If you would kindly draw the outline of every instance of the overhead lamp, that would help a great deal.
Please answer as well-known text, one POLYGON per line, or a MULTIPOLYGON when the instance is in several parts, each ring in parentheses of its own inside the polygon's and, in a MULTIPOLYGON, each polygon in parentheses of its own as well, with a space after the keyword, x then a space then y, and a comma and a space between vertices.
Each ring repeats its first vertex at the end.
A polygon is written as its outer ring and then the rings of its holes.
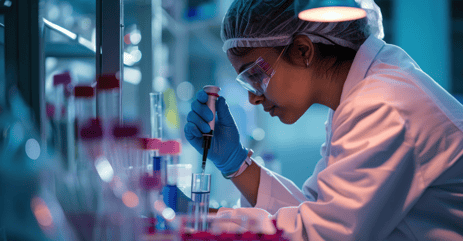
POLYGON ((296 0, 296 12, 299 18, 306 21, 319 22, 338 22, 354 20, 359 19, 366 17, 366 11, 359 6, 354 0, 296 0))

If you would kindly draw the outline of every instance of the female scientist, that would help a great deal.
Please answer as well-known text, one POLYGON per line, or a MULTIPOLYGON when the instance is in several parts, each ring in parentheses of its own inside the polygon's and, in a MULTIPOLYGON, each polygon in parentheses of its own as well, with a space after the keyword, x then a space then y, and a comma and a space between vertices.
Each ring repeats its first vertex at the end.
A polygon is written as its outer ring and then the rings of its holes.
MULTIPOLYGON (((216 103, 217 117, 212 145, 208 157, 226 178, 230 178, 243 195, 242 206, 249 208, 219 209, 218 216, 246 216, 259 219, 264 223, 276 218, 278 227, 294 240, 463 240, 463 106, 424 72, 400 47, 384 43, 381 10, 372 0, 358 1, 368 16, 359 20, 325 23, 304 21, 297 18, 292 1, 258 1, 234 0, 224 19, 221 34, 224 41, 223 49, 238 74, 237 81, 248 90, 250 103, 261 106, 272 116, 276 116, 285 124, 294 124, 315 102, 330 107, 326 128, 326 140, 321 149, 321 157, 311 175, 300 190, 288 179, 270 171, 252 161, 252 152, 241 145, 238 130, 224 98, 220 97, 216 103)), ((211 131, 207 123, 212 120, 213 114, 206 105, 207 94, 200 90, 187 118, 185 129, 186 138, 198 151, 202 152, 202 134, 211 131)))

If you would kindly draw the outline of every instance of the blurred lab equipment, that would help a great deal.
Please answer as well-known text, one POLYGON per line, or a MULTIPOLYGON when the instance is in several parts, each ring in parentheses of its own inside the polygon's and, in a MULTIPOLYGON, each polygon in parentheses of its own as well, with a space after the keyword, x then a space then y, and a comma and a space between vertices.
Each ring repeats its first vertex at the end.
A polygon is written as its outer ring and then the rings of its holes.
POLYGON ((55 195, 53 173, 60 173, 63 167, 56 156, 49 156, 37 140, 40 140, 29 115, 29 110, 15 87, 8 90, 7 100, 0 108, 0 130, 3 134, 0 138, 0 188, 0 230, 3 230, 3 235, 6 240, 75 240, 77 237, 73 229, 64 215, 63 210, 55 195))
MULTIPOLYGON (((74 90, 76 117, 76 166, 65 171, 59 161, 62 155, 49 156, 47 152, 42 151, 30 128, 31 123, 26 121, 20 107, 12 111, 2 107, 0 114, 0 126, 4 133, 1 140, 2 163, 0 161, 0 193, 3 197, 0 224, 8 239, 34 240, 197 240, 206 237, 210 239, 223 239, 231 236, 235 240, 246 240, 250 237, 271 237, 265 234, 247 232, 225 233, 220 229, 214 230, 213 222, 226 223, 230 219, 213 218, 209 213, 209 200, 211 181, 211 174, 195 173, 182 172, 179 157, 181 150, 181 142, 174 140, 165 141, 161 147, 159 138, 138 138, 136 125, 115 125, 110 136, 105 140, 103 122, 94 116, 92 110, 96 106, 91 86, 77 86, 74 90), (153 151, 160 148, 159 154, 170 166, 165 185, 173 187, 165 203, 161 196, 161 163, 154 158, 153 151), (192 199, 185 196, 178 186, 184 176, 190 176, 192 199), (18 213, 18 204, 24 211, 18 213), (107 140, 112 145, 105 145, 107 140), (170 208, 167 203, 175 208, 170 208)), ((248 222, 241 221, 242 230, 252 230, 248 222)))
POLYGON ((162 110, 162 100, 163 96, 162 92, 153 92, 151 93, 150 94, 150 112, 151 134, 151 138, 157 138, 162 140, 162 117, 163 119, 162 110))
POLYGON ((178 210, 177 204, 178 194, 177 181, 178 183, 178 173, 177 166, 179 163, 179 156, 181 152, 181 142, 174 140, 167 141, 163 141, 160 150, 160 154, 162 157, 166 167, 166 184, 163 190, 164 201, 168 207, 172 208, 175 212, 178 210))
POLYGON ((54 137, 54 147, 63 157, 65 168, 68 169, 74 164, 75 158, 75 149, 74 126, 74 120, 75 116, 74 111, 74 98, 72 94, 72 79, 69 72, 64 72, 64 73, 55 75, 53 78, 54 94, 54 115, 52 119, 52 125, 54 137))
POLYGON ((120 84, 118 80, 115 75, 103 75, 98 78, 96 86, 97 94, 97 116, 101 119, 104 133, 105 138, 110 137, 113 126, 119 122, 121 116, 120 89, 120 84))
POLYGON ((85 148, 89 145, 84 145, 84 141, 87 136, 81 137, 80 132, 91 120, 95 118, 95 108, 94 87, 81 85, 75 86, 72 92, 75 100, 69 104, 67 109, 68 111, 75 110, 75 118, 67 122, 72 124, 66 133, 72 138, 75 145, 71 147, 75 150, 74 162, 69 163, 68 171, 56 174, 56 191, 58 199, 63 206, 64 212, 81 240, 91 240, 93 228, 95 223, 95 213, 97 209, 98 197, 101 187, 93 166, 88 152, 85 148))
MULTIPOLYGON (((113 162, 121 160, 114 154, 115 150, 105 149, 103 134, 103 128, 99 119, 94 119, 80 131, 80 135, 83 141, 84 146, 90 159, 89 161, 93 164, 94 175, 98 174, 101 186, 101 190, 98 195, 98 203, 95 218, 95 224, 92 236, 92 240, 132 240, 141 234, 141 226, 140 221, 137 217, 136 208, 139 202, 138 197, 130 187, 125 176, 120 172, 116 172, 107 157, 114 157, 113 162)), ((120 163, 119 167, 124 166, 120 163)))
POLYGON ((139 183, 140 187, 138 193, 139 193, 141 209, 140 207, 139 217, 143 220, 143 232, 150 234, 154 233, 155 231, 164 229, 164 224, 162 221, 162 216, 155 212, 152 206, 153 203, 161 199, 161 193, 163 185, 161 175, 161 165, 160 158, 155 157, 153 153, 158 151, 162 142, 158 139, 152 138, 139 138, 139 147, 142 152, 142 169, 141 174, 139 177, 139 183))

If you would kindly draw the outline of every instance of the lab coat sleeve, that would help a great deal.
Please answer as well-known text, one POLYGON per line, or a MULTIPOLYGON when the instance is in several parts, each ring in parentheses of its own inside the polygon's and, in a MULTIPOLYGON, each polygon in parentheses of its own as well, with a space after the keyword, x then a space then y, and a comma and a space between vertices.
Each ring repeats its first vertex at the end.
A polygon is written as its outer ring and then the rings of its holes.
MULTIPOLYGON (((307 199, 299 188, 290 180, 255 163, 260 166, 261 170, 260 175, 260 180, 256 204, 255 208, 263 209, 272 214, 276 213, 281 207, 294 206, 299 204, 307 199)), ((241 207, 252 207, 243 195, 241 198, 241 207)))
MULTIPOLYGON (((424 189, 417 166, 413 157, 413 145, 407 136, 407 124, 395 108, 380 102, 363 99, 353 100, 347 105, 338 107, 339 115, 333 118, 333 135, 331 141, 331 148, 327 168, 319 173, 317 178, 318 190, 318 201, 306 201, 296 206, 280 208, 276 214, 267 216, 262 219, 262 223, 267 223, 276 218, 278 227, 284 230, 287 236, 293 240, 384 240, 403 218, 422 193, 424 189)), ((242 213, 264 217, 261 210, 237 210, 224 210, 224 212, 234 212, 230 215, 242 213)))

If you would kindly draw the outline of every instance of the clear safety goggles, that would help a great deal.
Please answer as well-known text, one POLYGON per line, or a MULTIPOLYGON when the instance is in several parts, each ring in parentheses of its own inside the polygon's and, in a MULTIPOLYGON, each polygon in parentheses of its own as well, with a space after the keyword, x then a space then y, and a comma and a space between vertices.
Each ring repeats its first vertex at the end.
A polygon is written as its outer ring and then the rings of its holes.
POLYGON ((275 70, 260 56, 253 64, 237 76, 236 81, 243 87, 255 95, 260 96, 264 93, 272 76, 275 74, 275 70))
MULTIPOLYGON (((255 95, 262 96, 266 90, 270 80, 275 73, 275 71, 270 64, 265 61, 262 57, 259 57, 253 64, 242 72, 236 77, 236 81, 244 88, 255 95)), ((285 51, 288 46, 286 46, 280 54, 275 63, 277 64, 281 56, 285 51)))

